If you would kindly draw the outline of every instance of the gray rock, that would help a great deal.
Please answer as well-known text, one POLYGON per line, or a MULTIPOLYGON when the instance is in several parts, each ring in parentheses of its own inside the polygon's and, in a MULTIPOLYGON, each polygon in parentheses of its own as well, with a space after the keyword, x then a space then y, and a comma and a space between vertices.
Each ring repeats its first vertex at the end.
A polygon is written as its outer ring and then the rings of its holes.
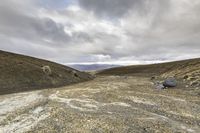
POLYGON ((177 82, 175 78, 171 77, 167 79, 163 82, 163 86, 166 87, 176 87, 177 86, 177 82))
POLYGON ((191 86, 196 87, 200 85, 200 83, 198 81, 194 81, 190 83, 191 86))
POLYGON ((164 88, 163 84, 157 84, 156 87, 156 89, 164 89, 165 87, 164 88))

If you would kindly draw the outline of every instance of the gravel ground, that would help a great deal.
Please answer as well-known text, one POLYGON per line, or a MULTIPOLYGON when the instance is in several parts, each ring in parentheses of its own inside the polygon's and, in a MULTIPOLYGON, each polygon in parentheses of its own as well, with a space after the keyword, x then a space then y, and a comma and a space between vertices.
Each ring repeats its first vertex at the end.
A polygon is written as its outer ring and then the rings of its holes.
POLYGON ((106 132, 113 133, 144 133, 155 133, 153 132, 162 133, 200 133, 200 89, 185 88, 177 87, 177 88, 162 90, 156 90, 148 77, 120 76, 101 76, 92 81, 87 82, 65 87, 46 90, 6 95, 0 96, 0 133, 24 132, 47 133, 108 133, 106 132))

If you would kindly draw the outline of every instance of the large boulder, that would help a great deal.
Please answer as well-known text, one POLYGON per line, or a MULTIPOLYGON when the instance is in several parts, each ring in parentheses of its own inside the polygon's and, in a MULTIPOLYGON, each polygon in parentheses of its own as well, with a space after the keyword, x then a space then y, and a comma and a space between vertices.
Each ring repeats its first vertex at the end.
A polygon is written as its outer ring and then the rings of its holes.
POLYGON ((177 85, 177 80, 173 77, 171 77, 167 79, 163 82, 163 86, 166 87, 176 87, 177 85))

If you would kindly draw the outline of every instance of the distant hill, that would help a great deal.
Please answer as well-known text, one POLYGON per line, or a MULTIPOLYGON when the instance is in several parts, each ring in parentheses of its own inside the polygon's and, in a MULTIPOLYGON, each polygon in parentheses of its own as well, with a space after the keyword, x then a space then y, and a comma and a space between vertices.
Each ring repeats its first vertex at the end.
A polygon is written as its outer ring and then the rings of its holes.
POLYGON ((69 67, 55 63, 48 61, 35 58, 17 54, 10 53, 8 52, 0 51, 0 94, 14 93, 15 92, 28 91, 38 89, 49 88, 67 85, 71 84, 85 81, 93 79, 92 78, 92 76, 86 73, 78 71, 69 67))
POLYGON ((70 65, 70 67, 71 67, 78 70, 82 71, 86 71, 101 70, 111 68, 118 67, 121 65, 115 65, 101 64, 94 64, 88 65, 76 64, 74 65, 70 65))
POLYGON ((145 76, 143 75, 150 76, 158 76, 163 78, 170 77, 175 77, 182 80, 187 81, 192 85, 196 86, 200 86, 200 58, 196 58, 198 59, 192 59, 180 61, 171 62, 158 64, 144 65, 139 65, 122 67, 114 68, 103 70, 98 72, 99 75, 140 75, 145 76))

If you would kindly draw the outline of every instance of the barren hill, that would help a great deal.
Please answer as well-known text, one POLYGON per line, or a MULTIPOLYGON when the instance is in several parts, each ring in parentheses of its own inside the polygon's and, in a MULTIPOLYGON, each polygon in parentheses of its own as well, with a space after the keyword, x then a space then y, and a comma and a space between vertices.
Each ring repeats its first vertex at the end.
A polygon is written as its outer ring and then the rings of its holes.
POLYGON ((175 77, 188 83, 191 85, 200 86, 200 58, 196 58, 198 59, 192 59, 180 61, 171 62, 158 64, 144 65, 129 66, 123 67, 114 68, 103 70, 98 72, 99 75, 128 75, 147 76, 159 76, 160 78, 175 77))
POLYGON ((92 78, 89 74, 82 72, 76 70, 59 64, 39 59, 22 55, 15 54, 2 51, 0 51, 0 94, 4 94, 17 92, 26 91, 37 89, 56 87, 80 82, 85 81, 92 79, 92 78))
POLYGON ((113 68, 100 71, 99 72, 100 75, 119 75, 130 74, 128 75, 135 74, 140 74, 157 75, 161 74, 168 75, 172 75, 180 77, 184 75, 193 73, 198 71, 199 74, 200 62, 200 58, 196 59, 192 59, 180 61, 176 61, 172 62, 158 64, 142 65, 137 65, 121 67, 113 68))

